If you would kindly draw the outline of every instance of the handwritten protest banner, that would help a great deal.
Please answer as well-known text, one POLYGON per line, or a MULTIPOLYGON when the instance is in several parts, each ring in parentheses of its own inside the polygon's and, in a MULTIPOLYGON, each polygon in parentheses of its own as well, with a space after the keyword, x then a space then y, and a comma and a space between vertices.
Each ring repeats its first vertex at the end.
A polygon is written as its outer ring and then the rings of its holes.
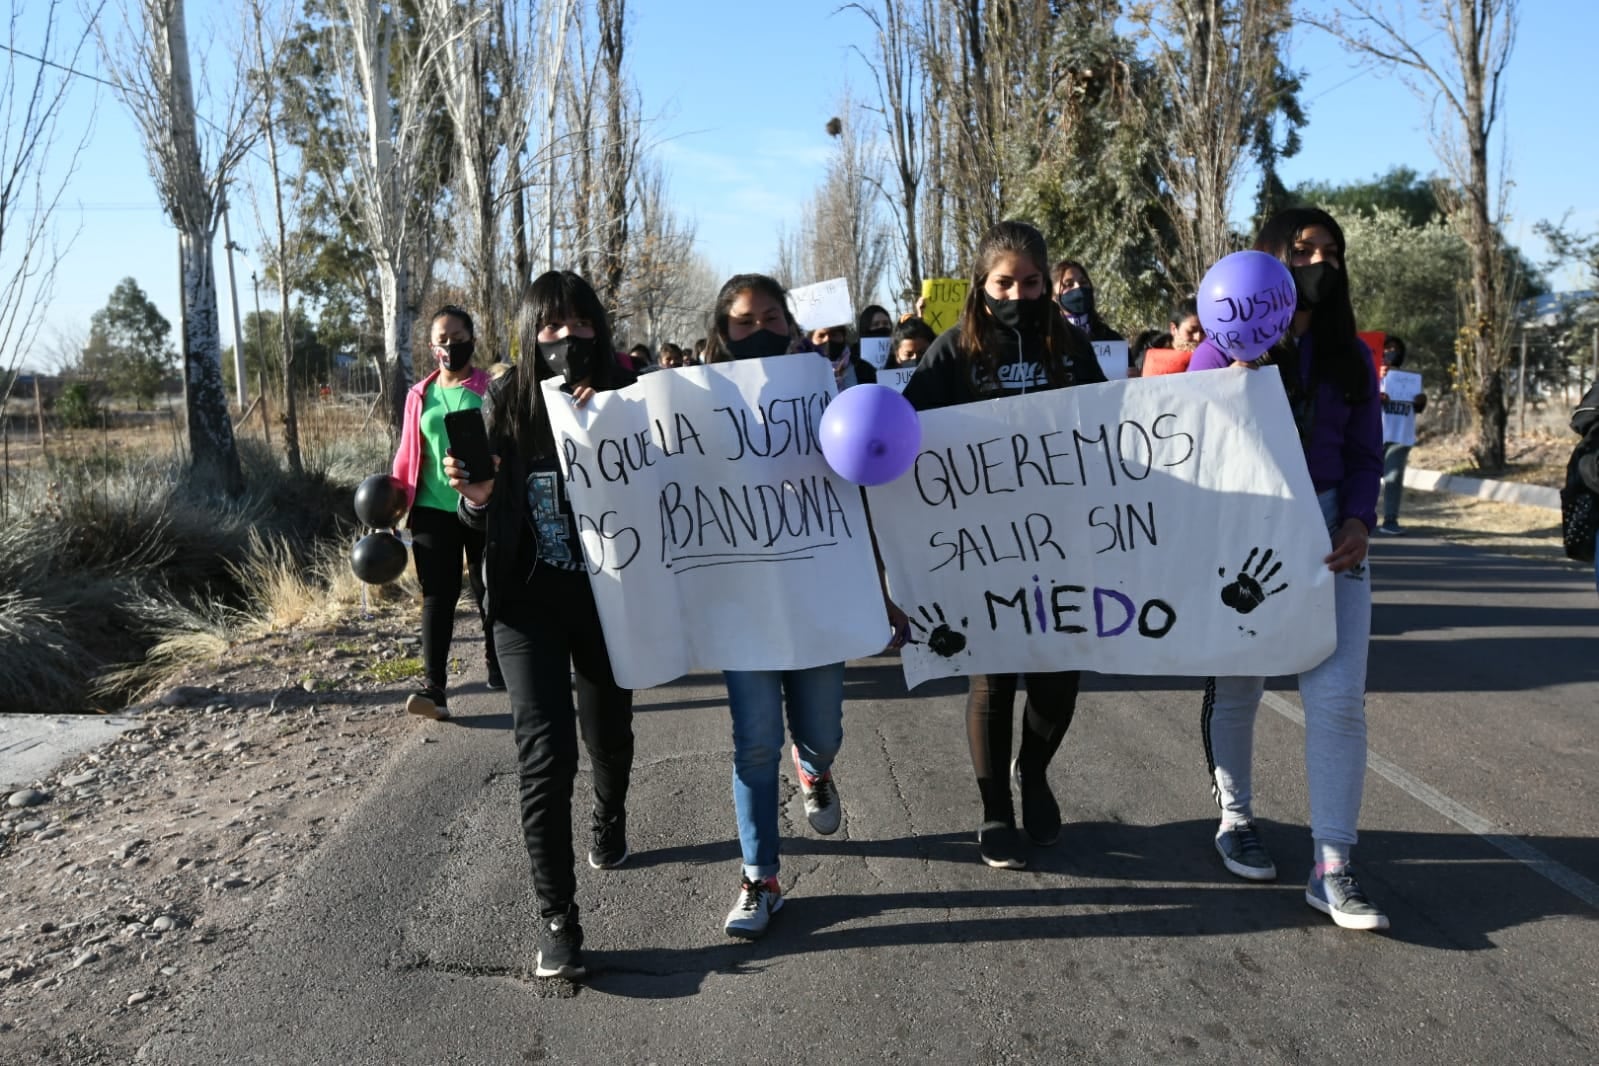
POLYGON ((921 294, 925 302, 922 317, 935 333, 939 334, 956 325, 967 297, 970 284, 968 279, 935 278, 923 280, 921 294))
POLYGON ((833 476, 821 454, 816 427, 836 388, 829 363, 813 355, 793 355, 681 369, 647 376, 626 389, 598 394, 581 409, 549 382, 545 393, 562 471, 566 479, 616 679, 625 688, 660 685, 695 669, 769 670, 798 669, 876 653, 889 635, 860 489, 833 476))
POLYGON ((1333 649, 1332 576, 1323 562, 1331 544, 1307 474, 1297 433, 1275 367, 1253 372, 1214 372, 1086 386, 922 412, 922 450, 907 475, 867 492, 894 599, 915 622, 902 662, 909 686, 946 675, 1084 669, 1107 673, 1198 676, 1296 673, 1321 662, 1333 649))
POLYGON ((1099 364, 1107 379, 1113 381, 1127 379, 1129 371, 1129 344, 1124 340, 1119 341, 1097 341, 1091 342, 1099 364))
POLYGON ((836 278, 790 289, 789 294, 792 311, 801 328, 808 331, 831 326, 853 323, 854 316, 845 278, 836 278))

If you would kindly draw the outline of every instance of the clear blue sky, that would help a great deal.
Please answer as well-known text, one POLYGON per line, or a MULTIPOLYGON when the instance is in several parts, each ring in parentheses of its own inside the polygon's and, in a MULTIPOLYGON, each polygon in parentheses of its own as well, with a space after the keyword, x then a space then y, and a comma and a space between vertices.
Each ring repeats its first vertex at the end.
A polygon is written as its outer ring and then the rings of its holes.
MULTIPOLYGON (((645 136, 666 166, 677 211, 696 220, 701 249, 722 274, 772 267, 780 228, 792 230, 825 165, 829 142, 823 127, 848 87, 863 99, 873 92, 871 77, 849 46, 869 48, 868 23, 856 12, 833 14, 837 0, 794 0, 781 4, 751 4, 746 0, 633 0, 628 54, 650 122, 645 136)), ((41 347, 55 330, 82 331, 121 277, 134 276, 175 326, 178 315, 176 238, 162 215, 131 120, 109 92, 84 83, 76 89, 59 140, 68 145, 93 117, 90 143, 68 188, 60 223, 65 233, 80 230, 61 272, 41 347)), ((1599 36, 1599 5, 1581 0, 1542 0, 1524 5, 1503 120, 1512 183, 1508 232, 1536 257, 1544 253, 1530 225, 1568 212, 1587 231, 1599 229, 1599 196, 1595 192, 1595 123, 1583 100, 1572 92, 1599 36)), ((1301 153, 1282 167, 1288 184, 1314 178, 1335 182, 1366 178, 1403 164, 1427 174, 1437 169, 1429 140, 1430 107, 1393 77, 1363 72, 1337 44, 1307 30, 1296 37, 1290 62, 1307 73, 1302 98, 1310 115, 1301 153)), ((235 193, 234 237, 253 253, 238 261, 243 307, 250 309, 256 225, 247 193, 235 193)), ((190 38, 197 42, 225 39, 238 23, 231 4, 194 2, 190 38)), ((28 34, 42 7, 40 0, 25 0, 16 47, 38 47, 28 34)), ((218 259, 219 297, 225 346, 233 339, 224 268, 218 259)), ((225 49, 213 45, 213 69, 230 69, 225 49)), ((19 66, 18 75, 32 76, 32 63, 0 57, 19 66)), ((86 66, 100 69, 91 49, 86 66)), ((264 308, 276 300, 263 290, 264 308)))

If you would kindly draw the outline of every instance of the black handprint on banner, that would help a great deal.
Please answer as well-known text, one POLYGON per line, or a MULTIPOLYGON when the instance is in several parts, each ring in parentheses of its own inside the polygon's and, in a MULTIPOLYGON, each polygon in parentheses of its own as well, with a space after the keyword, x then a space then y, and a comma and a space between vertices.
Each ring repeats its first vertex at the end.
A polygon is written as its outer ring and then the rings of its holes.
MULTIPOLYGON (((918 640, 914 637, 907 638, 906 644, 924 644, 937 655, 947 658, 954 656, 965 649, 967 642, 966 635, 959 630, 952 629, 941 606, 936 602, 932 604, 936 617, 929 613, 926 607, 918 607, 918 612, 927 621, 925 626, 913 616, 908 616, 909 623, 924 639, 918 640)), ((968 619, 962 618, 959 623, 963 627, 968 624, 968 619)))
MULTIPOLYGON (((1221 589, 1221 601, 1241 614, 1249 613, 1262 604, 1269 597, 1287 588, 1289 583, 1285 582, 1268 591, 1264 589, 1281 569, 1283 564, 1280 560, 1272 565, 1274 550, 1266 549, 1256 565, 1256 556, 1262 552, 1258 546, 1251 550, 1235 581, 1221 589)), ((1219 575, 1225 577, 1227 571, 1223 568, 1218 570, 1219 575)))

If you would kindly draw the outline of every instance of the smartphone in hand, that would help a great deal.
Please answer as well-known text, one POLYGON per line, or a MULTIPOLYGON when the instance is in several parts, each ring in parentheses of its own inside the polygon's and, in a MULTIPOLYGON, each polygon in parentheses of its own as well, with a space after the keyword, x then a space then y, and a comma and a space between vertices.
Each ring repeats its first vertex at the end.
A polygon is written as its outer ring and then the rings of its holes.
POLYGON ((464 464, 474 484, 493 480, 495 472, 494 462, 484 420, 480 408, 451 412, 445 415, 445 426, 450 451, 457 460, 464 464))

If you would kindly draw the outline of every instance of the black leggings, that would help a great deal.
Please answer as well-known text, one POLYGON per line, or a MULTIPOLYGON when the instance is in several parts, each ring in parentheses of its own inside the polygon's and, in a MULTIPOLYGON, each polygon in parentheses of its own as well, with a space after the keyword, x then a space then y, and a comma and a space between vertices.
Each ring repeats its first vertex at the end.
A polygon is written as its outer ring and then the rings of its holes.
MULTIPOLYGON (((484 533, 465 527, 454 512, 416 505, 410 512, 409 526, 416 572, 423 593, 421 638, 425 672, 428 683, 444 690, 457 606, 460 594, 463 550, 468 564, 472 597, 481 619, 484 594, 482 569, 484 533)), ((492 636, 485 625, 485 652, 487 661, 494 662, 495 650, 492 636)))
MULTIPOLYGON (((983 807, 983 821, 1015 822, 1009 779, 1013 731, 1013 711, 1019 675, 1001 675, 974 675, 970 677, 966 719, 970 750, 983 807)), ((1080 671, 1027 674, 1021 745, 1018 757, 1024 776, 1043 774, 1063 740, 1073 719, 1081 677, 1080 671)))
POLYGON ((632 730, 632 692, 616 686, 587 573, 556 570, 542 563, 535 569, 526 598, 507 603, 496 590, 494 634, 513 712, 514 734, 518 753, 522 825, 542 917, 565 913, 573 904, 576 888, 573 866, 572 797, 578 767, 572 672, 575 666, 575 717, 592 764, 595 798, 593 820, 599 823, 624 814, 635 744, 632 730))

